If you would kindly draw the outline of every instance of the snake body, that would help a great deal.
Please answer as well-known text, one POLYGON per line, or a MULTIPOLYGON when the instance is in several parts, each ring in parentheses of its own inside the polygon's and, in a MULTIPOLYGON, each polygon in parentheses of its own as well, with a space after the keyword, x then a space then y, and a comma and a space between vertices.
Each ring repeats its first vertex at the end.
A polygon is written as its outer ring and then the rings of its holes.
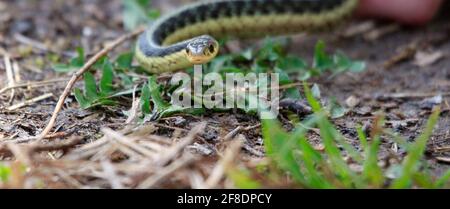
POLYGON ((155 74, 173 71, 208 62, 217 55, 219 46, 215 38, 229 37, 236 38, 262 37, 272 35, 291 34, 319 30, 333 26, 340 22, 351 14, 358 4, 358 0, 216 0, 214 1, 201 1, 181 8, 155 21, 138 39, 135 55, 140 65, 149 72, 155 74))

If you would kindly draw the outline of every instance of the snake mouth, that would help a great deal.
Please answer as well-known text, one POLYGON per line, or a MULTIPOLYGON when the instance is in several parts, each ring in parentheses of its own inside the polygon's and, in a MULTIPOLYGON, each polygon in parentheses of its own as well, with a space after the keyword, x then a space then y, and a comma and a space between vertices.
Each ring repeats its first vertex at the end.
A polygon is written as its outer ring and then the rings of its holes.
POLYGON ((194 56, 190 55, 192 56, 188 56, 188 60, 193 64, 195 65, 202 64, 209 62, 213 57, 207 56, 194 56))

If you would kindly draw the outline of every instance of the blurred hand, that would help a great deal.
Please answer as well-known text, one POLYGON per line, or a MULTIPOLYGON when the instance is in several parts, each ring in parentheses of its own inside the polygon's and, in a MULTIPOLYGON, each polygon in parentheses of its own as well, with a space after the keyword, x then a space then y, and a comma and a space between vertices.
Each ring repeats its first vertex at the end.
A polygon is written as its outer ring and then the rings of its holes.
POLYGON ((434 17, 443 1, 441 0, 360 0, 360 6, 357 12, 359 16, 366 17, 376 18, 391 19, 399 22, 404 24, 415 25, 422 25, 427 23, 434 17))

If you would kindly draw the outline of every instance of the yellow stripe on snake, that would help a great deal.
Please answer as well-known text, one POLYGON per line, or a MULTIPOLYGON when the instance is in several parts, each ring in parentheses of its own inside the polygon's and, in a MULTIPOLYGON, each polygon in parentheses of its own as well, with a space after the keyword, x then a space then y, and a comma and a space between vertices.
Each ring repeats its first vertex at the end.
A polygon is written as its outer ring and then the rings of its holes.
POLYGON ((136 49, 136 57, 141 66, 149 72, 155 74, 174 71, 190 67, 197 64, 207 63, 216 56, 219 50, 219 45, 216 39, 225 37, 240 38, 261 37, 273 35, 293 34, 303 32, 315 31, 331 27, 340 22, 351 14, 358 4, 358 0, 218 0, 214 1, 203 1, 188 5, 157 20, 139 37, 136 49))

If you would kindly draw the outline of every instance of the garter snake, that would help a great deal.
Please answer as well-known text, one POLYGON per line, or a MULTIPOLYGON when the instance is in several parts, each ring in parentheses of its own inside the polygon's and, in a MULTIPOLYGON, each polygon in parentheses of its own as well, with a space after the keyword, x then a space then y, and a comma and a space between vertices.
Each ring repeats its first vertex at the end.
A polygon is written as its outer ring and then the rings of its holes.
POLYGON ((200 1, 183 7, 155 21, 138 39, 136 50, 136 57, 140 65, 150 73, 161 73, 173 71, 208 62, 216 56, 219 50, 219 45, 215 38, 228 37, 244 38, 297 33, 318 30, 331 27, 352 13, 358 4, 358 0, 217 0, 213 1, 200 1))

